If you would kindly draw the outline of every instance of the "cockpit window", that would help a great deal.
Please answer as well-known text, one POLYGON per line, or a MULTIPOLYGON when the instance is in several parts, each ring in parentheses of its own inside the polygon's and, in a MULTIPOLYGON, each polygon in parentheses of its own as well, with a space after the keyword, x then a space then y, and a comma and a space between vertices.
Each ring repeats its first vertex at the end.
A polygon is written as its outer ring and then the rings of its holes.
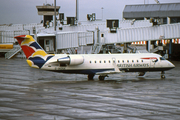
POLYGON ((160 60, 167 60, 165 58, 161 57, 160 56, 160 60))

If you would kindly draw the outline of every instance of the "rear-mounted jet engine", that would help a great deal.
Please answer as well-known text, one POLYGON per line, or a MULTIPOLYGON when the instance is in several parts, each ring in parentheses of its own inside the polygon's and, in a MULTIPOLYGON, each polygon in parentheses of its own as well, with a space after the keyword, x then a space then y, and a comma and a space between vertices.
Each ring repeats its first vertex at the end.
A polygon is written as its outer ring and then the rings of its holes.
POLYGON ((61 63, 60 64, 60 66, 64 66, 71 65, 71 66, 75 65, 79 65, 83 63, 84 61, 84 60, 83 56, 73 55, 69 55, 69 56, 62 58, 57 59, 57 62, 61 63))

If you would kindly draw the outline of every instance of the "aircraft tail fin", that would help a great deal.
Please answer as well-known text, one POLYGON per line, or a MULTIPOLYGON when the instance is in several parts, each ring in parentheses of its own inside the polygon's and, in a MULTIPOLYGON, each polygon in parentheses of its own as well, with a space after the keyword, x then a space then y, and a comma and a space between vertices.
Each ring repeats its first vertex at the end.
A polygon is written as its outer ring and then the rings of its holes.
POLYGON ((31 56, 33 55, 34 56, 33 54, 38 55, 43 55, 43 56, 47 55, 47 54, 39 44, 34 40, 32 36, 28 35, 22 35, 14 37, 16 38, 18 42, 26 56, 27 59, 31 56))
POLYGON ((14 37, 16 38, 23 51, 26 56, 28 64, 32 67, 39 68, 41 68, 47 60, 48 60, 54 55, 51 55, 47 54, 41 46, 34 40, 32 36, 28 35, 22 35, 14 37))

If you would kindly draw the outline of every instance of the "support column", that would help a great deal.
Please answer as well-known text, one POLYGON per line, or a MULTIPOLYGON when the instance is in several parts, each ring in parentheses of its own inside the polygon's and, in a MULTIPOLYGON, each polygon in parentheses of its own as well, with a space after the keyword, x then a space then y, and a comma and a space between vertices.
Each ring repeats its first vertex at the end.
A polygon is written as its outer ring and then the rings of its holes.
POLYGON ((169 60, 171 60, 172 56, 172 39, 170 39, 169 46, 169 60))
POLYGON ((84 54, 84 48, 82 44, 81 49, 81 54, 84 54))
POLYGON ((146 41, 146 49, 149 53, 150 52, 151 46, 151 41, 146 41))
POLYGON ((146 41, 146 49, 148 52, 148 49, 149 45, 148 47, 149 41, 146 41))
POLYGON ((159 40, 158 42, 158 46, 164 46, 162 44, 162 40, 159 40))
POLYGON ((144 20, 148 20, 145 16, 144 19, 144 20))
POLYGON ((124 43, 124 53, 127 53, 127 43, 124 43))
POLYGON ((167 24, 170 24, 170 17, 167 17, 167 24))
POLYGON ((99 27, 96 27, 97 35, 97 39, 96 43, 99 44, 100 42, 100 32, 99 27))

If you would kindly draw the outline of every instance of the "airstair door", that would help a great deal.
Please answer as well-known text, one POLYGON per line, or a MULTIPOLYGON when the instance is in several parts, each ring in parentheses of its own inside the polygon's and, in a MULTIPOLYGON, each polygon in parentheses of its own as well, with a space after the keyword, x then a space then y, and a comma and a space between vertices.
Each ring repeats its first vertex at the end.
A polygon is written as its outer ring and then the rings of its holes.
POLYGON ((152 60, 150 60, 150 67, 153 68, 155 67, 155 62, 152 60))
POLYGON ((158 59, 152 59, 154 60, 150 60, 150 66, 151 68, 155 68, 156 63, 157 65, 158 59))

